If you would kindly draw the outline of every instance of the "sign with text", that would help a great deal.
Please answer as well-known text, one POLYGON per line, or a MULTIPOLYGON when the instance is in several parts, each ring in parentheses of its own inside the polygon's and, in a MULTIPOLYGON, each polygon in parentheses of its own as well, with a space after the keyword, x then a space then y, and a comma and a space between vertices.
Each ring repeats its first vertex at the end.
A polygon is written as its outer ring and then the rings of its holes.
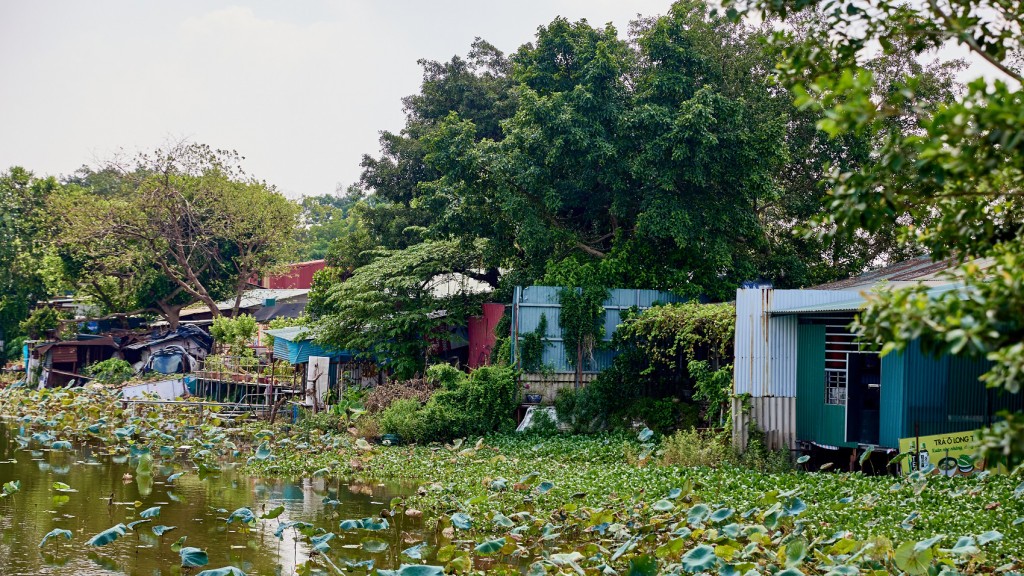
POLYGON ((985 468, 985 462, 974 460, 975 443, 977 431, 968 431, 899 439, 899 453, 912 453, 902 461, 902 472, 909 475, 913 471, 927 469, 930 465, 934 466, 933 473, 949 476, 969 476, 985 468), (916 445, 920 440, 920 448, 916 445))

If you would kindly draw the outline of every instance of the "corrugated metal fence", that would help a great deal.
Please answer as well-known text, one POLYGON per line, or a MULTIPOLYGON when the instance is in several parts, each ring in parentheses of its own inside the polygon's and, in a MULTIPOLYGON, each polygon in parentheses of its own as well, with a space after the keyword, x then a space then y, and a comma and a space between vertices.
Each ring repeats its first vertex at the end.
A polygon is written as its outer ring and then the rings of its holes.
MULTIPOLYGON (((557 373, 570 373, 574 371, 566 353, 576 354, 576 350, 566 351, 559 326, 559 316, 561 307, 559 303, 559 287, 543 286, 515 287, 513 298, 512 317, 512 362, 517 362, 519 358, 518 342, 521 335, 532 333, 537 330, 543 315, 546 319, 547 326, 544 336, 547 344, 543 353, 543 364, 553 369, 557 373)), ((652 290, 612 289, 604 304, 605 312, 604 322, 605 330, 604 342, 609 342, 621 320, 621 313, 633 307, 643 310, 658 304, 680 302, 684 299, 671 293, 652 290)), ((588 373, 600 372, 611 365, 615 352, 607 348, 596 348, 592 360, 584 357, 583 372, 588 373)))

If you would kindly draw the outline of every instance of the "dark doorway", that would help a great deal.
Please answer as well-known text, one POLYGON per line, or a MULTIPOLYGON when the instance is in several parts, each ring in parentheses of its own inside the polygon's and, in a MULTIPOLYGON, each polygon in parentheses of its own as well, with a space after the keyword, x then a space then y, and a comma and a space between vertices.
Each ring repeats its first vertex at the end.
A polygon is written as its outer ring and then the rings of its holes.
POLYGON ((846 441, 864 444, 877 445, 879 440, 880 391, 881 379, 881 368, 879 355, 873 353, 849 353, 847 363, 848 379, 846 433, 846 441))

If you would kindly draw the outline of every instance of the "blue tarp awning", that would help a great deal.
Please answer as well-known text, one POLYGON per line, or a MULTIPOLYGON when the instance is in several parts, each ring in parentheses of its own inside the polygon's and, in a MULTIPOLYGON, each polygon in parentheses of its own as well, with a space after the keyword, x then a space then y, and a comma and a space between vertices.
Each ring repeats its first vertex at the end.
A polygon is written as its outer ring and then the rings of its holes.
POLYGON ((280 360, 285 360, 294 365, 308 362, 310 356, 322 356, 329 357, 333 360, 349 360, 354 356, 353 352, 328 350, 313 342, 313 335, 308 327, 289 327, 279 329, 267 330, 266 333, 274 338, 274 358, 280 360))

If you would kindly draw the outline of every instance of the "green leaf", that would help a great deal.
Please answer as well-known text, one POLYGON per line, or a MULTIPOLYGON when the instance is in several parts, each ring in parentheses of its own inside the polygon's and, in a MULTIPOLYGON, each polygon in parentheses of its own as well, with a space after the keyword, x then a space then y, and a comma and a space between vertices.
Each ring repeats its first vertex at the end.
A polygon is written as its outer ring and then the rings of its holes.
POLYGON ((238 521, 244 524, 250 524, 256 521, 255 515, 251 509, 247 507, 242 507, 235 510, 227 517, 225 521, 228 525, 238 521))
POLYGON ((450 518, 453 526, 460 529, 465 530, 469 530, 472 525, 471 517, 467 514, 462 512, 453 514, 450 518))
POLYGON ((282 504, 262 514, 260 518, 263 519, 275 519, 281 515, 284 512, 285 508, 282 504))
POLYGON ((207 565, 209 561, 207 553, 199 548, 191 547, 182 547, 179 552, 182 567, 199 567, 207 565))
POLYGON ((42 548, 50 539, 61 537, 61 536, 70 541, 72 538, 72 532, 68 530, 62 529, 57 528, 52 530, 45 535, 39 544, 38 548, 42 548))
POLYGON ((709 518, 709 520, 715 523, 720 523, 728 519, 734 514, 734 510, 731 508, 720 508, 712 513, 709 518))
POLYGON ((685 553, 681 560, 682 566, 687 572, 694 573, 710 570, 719 560, 715 553, 715 549, 707 545, 700 545, 685 553))
POLYGON ((160 515, 161 507, 159 506, 155 506, 140 512, 139 517, 149 519, 154 518, 160 515))
POLYGON ((229 566, 216 569, 202 571, 196 574, 196 576, 248 576, 242 570, 233 566, 229 566))
POLYGON ((122 523, 108 529, 94 536, 86 542, 86 545, 95 547, 104 546, 112 542, 125 535, 127 527, 122 523))
POLYGON ((421 542, 421 543, 406 549, 402 551, 402 554, 406 556, 415 560, 421 560, 423 553, 427 546, 427 542, 421 542))
POLYGON ((179 552, 182 548, 188 536, 183 536, 177 540, 173 545, 172 543, 171 550, 174 552, 179 552))
POLYGON ((480 544, 475 547, 475 552, 485 556, 494 554, 500 551, 506 542, 506 538, 495 539, 486 541, 480 544))
POLYGON ((991 530, 977 536, 977 542, 979 546, 983 546, 991 542, 998 541, 1003 538, 1003 534, 995 530, 991 530))
POLYGON ((697 504, 690 509, 687 515, 687 522, 691 525, 697 525, 703 523, 710 513, 710 508, 703 504, 697 504))
POLYGON ((931 548, 919 551, 915 549, 916 544, 913 542, 904 542, 895 550, 895 561, 898 568, 911 575, 926 574, 931 563, 933 555, 931 548))
POLYGON ((444 576, 445 572, 443 567, 426 565, 412 565, 402 564, 398 570, 376 570, 380 576, 444 576))
POLYGON ((652 505, 652 509, 661 512, 665 512, 673 510, 675 506, 672 502, 666 499, 661 499, 663 500, 659 500, 652 505))
POLYGON ((643 555, 630 560, 626 574, 626 576, 656 576, 658 573, 658 563, 656 559, 649 555, 643 555))
POLYGON ((802 538, 797 538, 789 541, 785 545, 785 562, 787 567, 799 566, 803 561, 807 554, 808 545, 806 540, 802 538))
POLYGON ((61 482, 54 482, 52 485, 52 490, 63 493, 74 493, 78 491, 71 488, 68 484, 61 482))
POLYGON ((259 446, 256 452, 255 457, 259 460, 264 460, 268 459, 271 455, 271 450, 270 446, 268 442, 264 441, 259 446))
POLYGON ((959 555, 972 555, 980 553, 980 549, 976 544, 976 539, 972 536, 961 536, 951 550, 952 553, 959 555))
POLYGON ((943 535, 936 535, 936 536, 920 541, 915 544, 915 551, 919 552, 933 547, 942 541, 946 537, 943 535))

